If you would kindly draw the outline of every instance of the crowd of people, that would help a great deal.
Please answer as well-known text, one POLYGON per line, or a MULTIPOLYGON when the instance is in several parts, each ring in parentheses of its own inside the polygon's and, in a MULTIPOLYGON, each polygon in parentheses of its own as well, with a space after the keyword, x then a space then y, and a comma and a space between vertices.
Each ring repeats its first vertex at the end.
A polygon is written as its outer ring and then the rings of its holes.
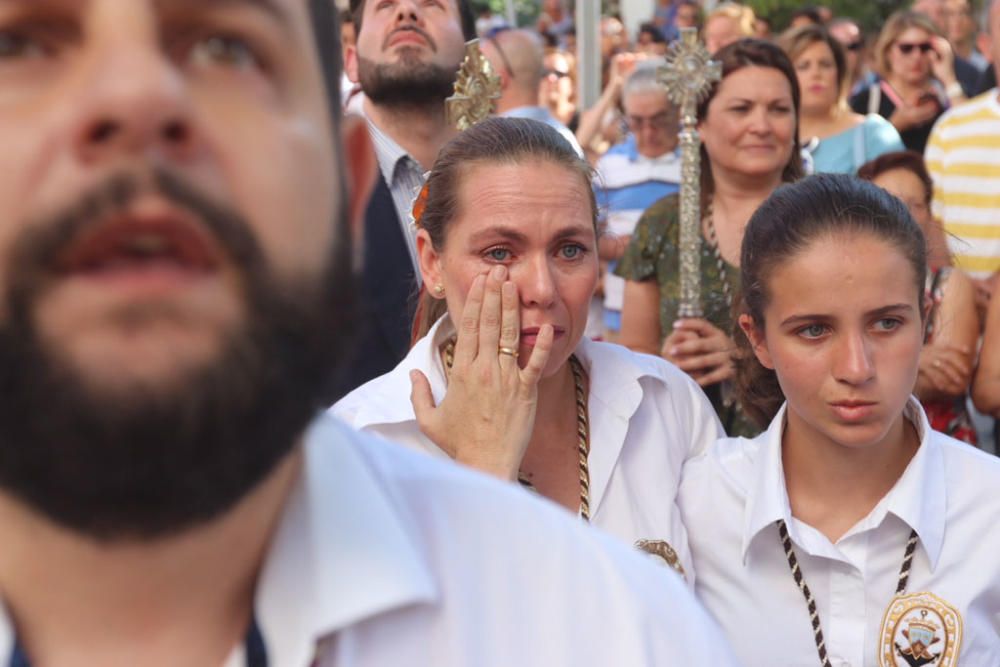
POLYGON ((0 665, 484 666, 1000 666, 1000 563, 994 554, 1000 466, 982 424, 1000 414, 1000 90, 1000 0, 984 0, 978 27, 968 0, 919 0, 891 15, 875 35, 824 7, 803 7, 782 27, 737 3, 658 0, 634 36, 615 15, 599 21, 603 92, 589 109, 577 97, 577 35, 569 6, 544 0, 536 25, 514 26, 464 0, 328 0, 93 0, 72 2, 0 1, 0 349, 0 665), (682 254, 680 114, 660 79, 671 44, 695 27, 721 74, 698 102, 700 254, 682 254), (493 115, 459 131, 446 109, 458 71, 475 36, 494 79, 493 115), (680 265, 690 259, 701 273, 701 317, 681 307, 680 265))
MULTIPOLYGON (((544 1, 537 25, 514 27, 484 10, 474 25, 484 54, 501 82, 496 117, 442 143, 436 161, 419 160, 413 128, 442 118, 443 94, 403 97, 427 71, 398 69, 398 98, 380 96, 379 78, 352 75, 345 96, 378 137, 392 128, 379 122, 387 108, 412 118, 389 150, 375 142, 385 184, 394 189, 408 152, 428 172, 395 214, 413 245, 412 282, 396 282, 392 304, 409 297, 392 370, 354 378, 331 412, 353 426, 530 489, 625 541, 656 555, 686 578, 747 664, 927 664, 961 655, 972 664, 991 664, 1000 653, 1000 628, 993 620, 982 644, 947 628, 975 623, 974 600, 1000 586, 1000 576, 986 560, 972 558, 981 586, 943 563, 965 559, 980 530, 989 531, 989 501, 974 510, 998 463, 975 447, 991 450, 1000 371, 994 290, 1000 254, 992 251, 1000 208, 1000 108, 991 63, 1000 60, 1000 6, 987 2, 978 29, 966 0, 921 1, 892 13, 876 33, 823 7, 801 8, 781 27, 732 1, 706 7, 690 0, 660 0, 631 40, 619 16, 599 21, 603 92, 588 109, 577 98, 577 35, 566 4, 544 1), (671 44, 684 28, 695 28, 722 72, 695 112, 700 143, 701 317, 681 317, 679 111, 660 78, 671 44), (913 590, 953 598, 935 611, 913 590), (895 624, 881 625, 887 606, 901 605, 895 624), (919 620, 933 611, 937 617, 918 640, 919 620), (951 537, 943 541, 933 532, 947 523, 951 537)), ((394 62, 389 49, 363 50, 363 14, 348 12, 360 40, 345 59, 394 62)), ((400 1, 394 30, 425 34, 431 19, 400 1)), ((369 209, 368 256, 385 242, 369 209)))

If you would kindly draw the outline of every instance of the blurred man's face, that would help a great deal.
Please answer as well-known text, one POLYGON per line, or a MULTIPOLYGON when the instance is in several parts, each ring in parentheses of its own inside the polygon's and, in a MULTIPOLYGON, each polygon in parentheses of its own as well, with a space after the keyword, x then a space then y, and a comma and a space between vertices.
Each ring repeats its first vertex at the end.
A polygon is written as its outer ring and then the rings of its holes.
POLYGON ((722 15, 717 15, 705 23, 704 32, 704 40, 707 50, 713 54, 722 48, 744 37, 737 22, 728 16, 722 15))
POLYGON ((627 94, 623 101, 626 122, 635 138, 638 152, 647 158, 656 158, 674 150, 678 142, 678 116, 676 108, 671 104, 667 95, 659 91, 638 91, 627 94))
MULTIPOLYGON (((284 408, 278 399, 270 423, 275 432, 236 438, 242 422, 262 421, 257 409, 299 380, 317 386, 301 369, 312 362, 325 373, 332 362, 311 339, 328 334, 324 304, 337 307, 332 282, 347 286, 346 264, 331 264, 332 252, 345 252, 337 222, 343 202, 324 82, 306 0, 207 2, 203 0, 0 0, 0 145, 0 384, 6 389, 0 413, 0 487, 74 528, 106 534, 154 534, 220 512, 263 476, 295 438, 281 428, 299 428, 311 408, 284 408)), ((316 396, 298 396, 304 404, 314 404, 316 396)))
POLYGON ((464 40, 457 0, 366 0, 355 48, 347 50, 346 67, 350 79, 360 83, 367 97, 378 104, 399 105, 437 104, 452 93, 455 75, 464 55, 464 40))
POLYGON ((675 24, 677 28, 696 28, 698 24, 698 8, 693 5, 685 4, 678 7, 675 17, 675 24))
POLYGON ((912 10, 918 12, 922 13, 929 17, 932 21, 943 34, 947 28, 946 21, 945 0, 916 0, 912 6, 912 10))
POLYGON ((946 0, 944 8, 944 14, 947 27, 946 36, 953 44, 967 43, 974 37, 976 26, 972 8, 967 0, 946 0))

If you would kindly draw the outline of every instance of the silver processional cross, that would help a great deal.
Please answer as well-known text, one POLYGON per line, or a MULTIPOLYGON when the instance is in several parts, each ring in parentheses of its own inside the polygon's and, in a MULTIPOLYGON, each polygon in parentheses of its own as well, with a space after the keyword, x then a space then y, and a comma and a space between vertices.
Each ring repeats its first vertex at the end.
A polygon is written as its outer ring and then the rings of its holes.
POLYGON ((675 41, 667 55, 667 64, 658 69, 658 80, 666 87, 672 102, 679 106, 681 123, 679 135, 682 157, 680 196, 679 272, 680 284, 680 303, 678 313, 680 317, 701 317, 703 313, 701 294, 701 274, 700 269, 701 247, 700 174, 700 138, 697 131, 697 105, 708 93, 713 83, 721 79, 721 64, 710 59, 710 55, 698 40, 696 28, 681 28, 679 39, 675 41))

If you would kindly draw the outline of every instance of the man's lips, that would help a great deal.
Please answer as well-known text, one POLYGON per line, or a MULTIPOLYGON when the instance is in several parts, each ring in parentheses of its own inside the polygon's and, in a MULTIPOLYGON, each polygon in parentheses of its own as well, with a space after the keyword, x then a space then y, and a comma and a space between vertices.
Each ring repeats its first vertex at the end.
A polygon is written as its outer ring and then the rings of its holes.
POLYGON ((209 236, 189 215, 170 207, 147 208, 143 211, 135 210, 114 214, 69 242, 57 256, 54 265, 55 272, 63 276, 83 276, 95 277, 115 273, 162 270, 192 274, 205 274, 217 269, 222 259, 219 249, 209 236))
POLYGON ((387 47, 391 47, 404 44, 415 44, 423 46, 430 46, 430 41, 425 35, 414 29, 407 28, 397 30, 389 35, 387 42, 387 47))

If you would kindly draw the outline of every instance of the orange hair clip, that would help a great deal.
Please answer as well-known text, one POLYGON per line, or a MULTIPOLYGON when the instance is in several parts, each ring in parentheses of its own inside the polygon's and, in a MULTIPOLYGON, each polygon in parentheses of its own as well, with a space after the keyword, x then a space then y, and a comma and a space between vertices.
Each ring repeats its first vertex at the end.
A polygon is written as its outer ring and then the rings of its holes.
POLYGON ((425 210, 428 196, 428 182, 425 182, 415 198, 412 208, 411 214, 413 219, 413 223, 415 227, 419 228, 421 219, 425 210))

